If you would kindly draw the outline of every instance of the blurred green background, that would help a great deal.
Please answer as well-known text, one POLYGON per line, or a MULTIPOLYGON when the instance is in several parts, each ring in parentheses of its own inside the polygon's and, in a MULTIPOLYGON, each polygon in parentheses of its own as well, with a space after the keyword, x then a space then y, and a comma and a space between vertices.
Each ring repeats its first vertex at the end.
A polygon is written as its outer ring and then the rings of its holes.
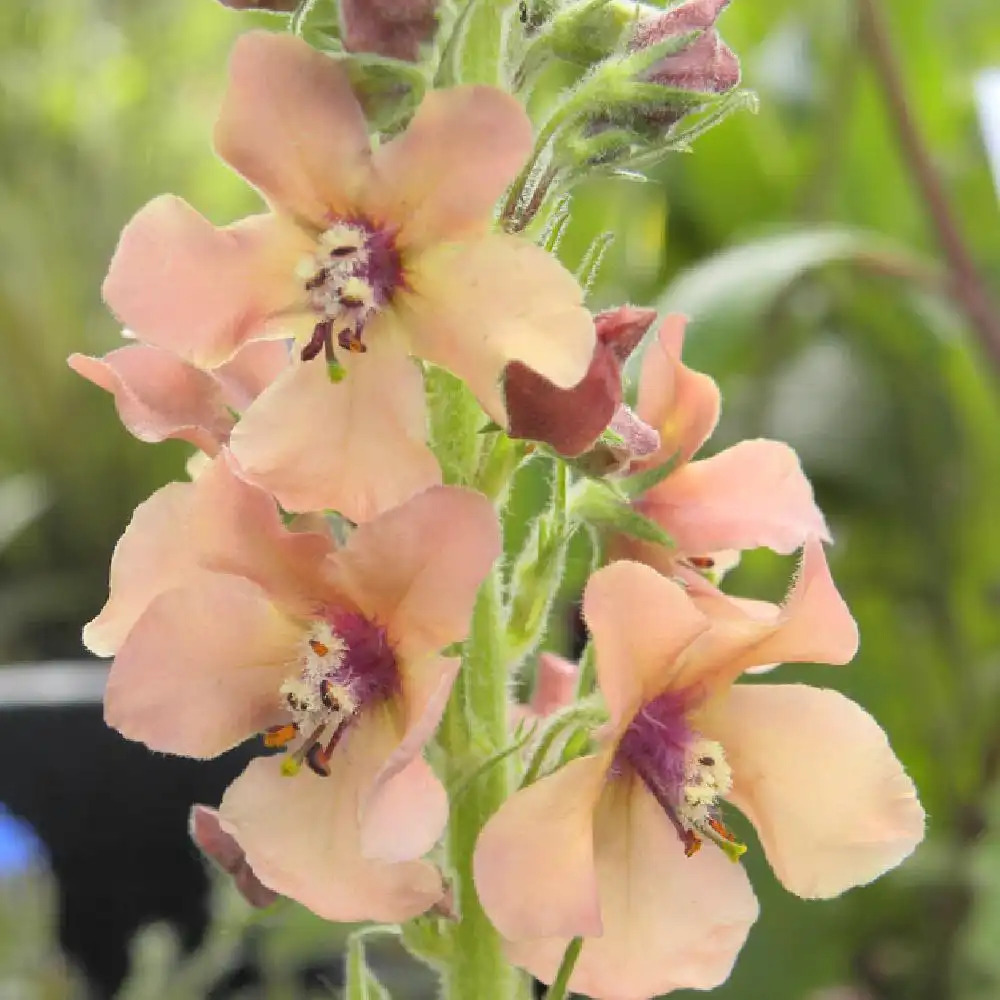
MULTIPOLYGON (((759 434, 785 439, 798 448, 834 530, 834 573, 862 627, 862 652, 850 667, 785 671, 848 692, 877 716, 915 779, 930 817, 928 840, 902 869, 833 903, 805 903, 782 892, 753 848, 748 861, 763 911, 730 983, 717 993, 728 1000, 965 1000, 1000 997, 1000 356, 984 349, 985 324, 969 322, 969 288, 954 279, 898 135, 854 0, 735 0, 720 20, 721 33, 742 58, 745 83, 761 95, 760 114, 739 113, 658 170, 652 184, 608 179, 581 189, 564 255, 573 264, 593 236, 612 229, 617 237, 591 298, 596 307, 627 300, 691 314, 687 360, 711 373, 724 387, 724 419, 711 449, 759 434)), ((256 20, 205 0, 139 4, 122 0, 8 0, 0 5, 0 541, 0 663, 80 656, 79 627, 103 604, 109 553, 136 503, 183 469, 183 445, 144 446, 121 431, 109 397, 70 373, 64 359, 72 350, 98 354, 117 346, 119 331, 100 303, 99 284, 121 226, 144 201, 165 189, 179 193, 220 224, 254 209, 254 196, 210 152, 209 137, 231 38, 256 20)), ((992 0, 885 0, 880 6, 900 69, 897 82, 984 286, 1000 299, 1000 212, 972 102, 975 76, 1000 64, 1000 7, 992 0)), ((0 909, 19 918, 0 935, 0 997, 75 997, 69 978, 52 972, 51 915, 44 880, 3 887, 0 909)), ((788 564, 755 554, 731 578, 736 589, 776 598, 783 592, 788 564)), ((278 957, 291 940, 327 941, 326 930, 300 917, 252 923, 278 957)), ((197 975, 168 987, 149 972, 166 952, 147 942, 143 967, 152 978, 132 996, 200 996, 197 975)), ((223 899, 221 941, 236 941, 248 920, 223 899)))

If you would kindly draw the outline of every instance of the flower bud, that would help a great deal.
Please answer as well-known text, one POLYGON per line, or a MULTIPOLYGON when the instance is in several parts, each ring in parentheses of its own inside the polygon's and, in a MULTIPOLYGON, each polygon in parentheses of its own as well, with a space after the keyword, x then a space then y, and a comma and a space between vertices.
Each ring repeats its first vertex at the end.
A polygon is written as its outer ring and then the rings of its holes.
POLYGON ((621 370, 624 362, 636 347, 655 318, 655 310, 641 309, 626 305, 600 314, 594 318, 597 341, 590 367, 580 383, 569 389, 561 389, 520 362, 512 362, 505 370, 504 391, 509 421, 509 432, 512 437, 546 442, 565 457, 575 457, 592 446, 612 420, 622 400, 621 370))
MULTIPOLYGON (((664 57, 644 73, 643 80, 667 87, 707 94, 723 94, 735 88, 740 81, 740 64, 735 54, 720 38, 715 28, 715 20, 730 0, 689 0, 676 8, 639 22, 629 44, 630 51, 634 52, 697 31, 702 32, 680 51, 664 57)), ((660 113, 653 111, 659 125, 674 124, 689 108, 675 108, 667 104, 660 113)))
POLYGON ((420 44, 431 40, 437 27, 436 7, 438 0, 341 0, 340 8, 343 45, 350 52, 369 53, 414 62, 419 58, 420 44))

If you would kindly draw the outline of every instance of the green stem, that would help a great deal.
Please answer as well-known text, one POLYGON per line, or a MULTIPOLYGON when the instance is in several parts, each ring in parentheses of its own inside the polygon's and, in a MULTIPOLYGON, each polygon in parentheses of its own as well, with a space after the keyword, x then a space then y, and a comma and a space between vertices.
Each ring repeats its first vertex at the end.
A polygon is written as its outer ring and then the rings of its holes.
POLYGON ((545 994, 544 1000, 564 1000, 567 995, 568 982, 582 948, 583 938, 578 937, 571 940, 565 952, 556 977, 549 989, 545 994))
MULTIPOLYGON (((478 900, 472 876, 472 856, 480 829, 510 793, 510 761, 501 758, 478 774, 460 796, 453 798, 447 842, 448 860, 459 919, 451 928, 451 961, 444 973, 444 996, 456 1000, 530 1000, 529 979, 508 963, 503 954, 501 938, 488 920, 478 900)), ((444 717, 438 740, 446 754, 447 779, 450 786, 505 746, 509 738, 505 655, 502 643, 503 621, 499 572, 494 570, 481 588, 474 611, 470 636, 465 646, 464 662, 444 717)))

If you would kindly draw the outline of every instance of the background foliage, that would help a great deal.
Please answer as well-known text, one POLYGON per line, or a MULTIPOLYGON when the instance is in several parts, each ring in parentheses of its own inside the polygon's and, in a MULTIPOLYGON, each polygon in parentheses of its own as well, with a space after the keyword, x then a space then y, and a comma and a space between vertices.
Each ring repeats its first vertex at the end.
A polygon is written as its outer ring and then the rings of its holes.
MULTIPOLYGON (((788 670, 850 693, 878 717, 917 782, 930 817, 929 839, 902 871, 831 904, 801 902, 781 891, 752 847, 747 860, 762 900, 762 918, 721 997, 826 1000, 970 998, 1000 996, 1000 523, 1000 372, 969 316, 967 287, 955 282, 897 136, 854 0, 734 0, 719 28, 743 60, 745 82, 761 95, 759 115, 740 113, 663 166, 652 184, 607 179, 582 188, 564 256, 574 264, 592 237, 611 228, 617 237, 591 298, 595 307, 627 300, 691 314, 688 361, 713 373, 724 389, 724 420, 712 448, 764 433, 798 447, 834 529, 834 573, 862 626, 862 653, 850 667, 788 670)), ((204 0, 137 4, 121 0, 6 0, 0 14, 0 343, 0 662, 79 656, 79 627, 103 602, 109 552, 136 503, 183 469, 184 447, 143 445, 121 432, 109 398, 68 371, 64 359, 73 350, 99 354, 117 345, 118 329, 100 305, 99 284, 121 225, 146 198, 175 190, 220 224, 254 209, 252 194, 211 155, 208 142, 231 38, 255 20, 204 0)), ((1000 290, 1000 219, 972 103, 974 75, 1000 58, 1000 8, 990 0, 887 0, 881 5, 900 66, 899 84, 984 284, 1000 290)), ((21 945, 0 952, 0 981, 38 997, 69 995, 49 974, 23 978, 32 949, 22 937, 44 934, 46 901, 24 904, 22 887, 3 891, 21 911, 42 914, 19 927, 21 945)), ((265 952, 276 970, 301 940, 327 940, 306 916, 264 922, 265 952), (300 937, 276 929, 291 922, 300 937)), ((788 568, 781 560, 754 556, 731 578, 734 586, 780 596, 788 568)), ((243 918, 230 915, 222 940, 238 939, 243 918)), ((148 946, 143 967, 156 966, 156 946, 148 946)), ((133 995, 172 996, 166 986, 133 995)), ((179 995, 196 996, 192 978, 179 995)))

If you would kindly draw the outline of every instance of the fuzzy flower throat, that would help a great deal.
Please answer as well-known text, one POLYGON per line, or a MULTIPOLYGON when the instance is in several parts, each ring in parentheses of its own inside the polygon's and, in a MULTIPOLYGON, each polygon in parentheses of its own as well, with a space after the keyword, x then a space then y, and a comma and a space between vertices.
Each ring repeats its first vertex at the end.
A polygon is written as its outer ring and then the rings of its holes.
POLYGON ((296 673, 286 678, 279 688, 281 699, 290 716, 289 721, 271 727, 264 732, 265 745, 272 748, 289 748, 290 752, 282 764, 282 772, 289 776, 296 774, 304 762, 316 775, 329 776, 331 756, 344 735, 366 707, 386 700, 399 690, 399 674, 396 659, 385 630, 359 614, 337 610, 314 624, 301 643, 296 673), (293 751, 290 746, 297 740, 301 741, 293 751))
POLYGON ((334 364, 333 337, 342 349, 359 354, 366 350, 363 335, 366 323, 389 302, 394 291, 403 284, 401 258, 395 244, 394 231, 375 227, 363 220, 342 220, 334 223, 319 236, 315 252, 303 258, 296 269, 296 275, 302 280, 311 310, 319 317, 310 340, 301 350, 302 361, 310 360, 323 351, 328 361, 334 364))

